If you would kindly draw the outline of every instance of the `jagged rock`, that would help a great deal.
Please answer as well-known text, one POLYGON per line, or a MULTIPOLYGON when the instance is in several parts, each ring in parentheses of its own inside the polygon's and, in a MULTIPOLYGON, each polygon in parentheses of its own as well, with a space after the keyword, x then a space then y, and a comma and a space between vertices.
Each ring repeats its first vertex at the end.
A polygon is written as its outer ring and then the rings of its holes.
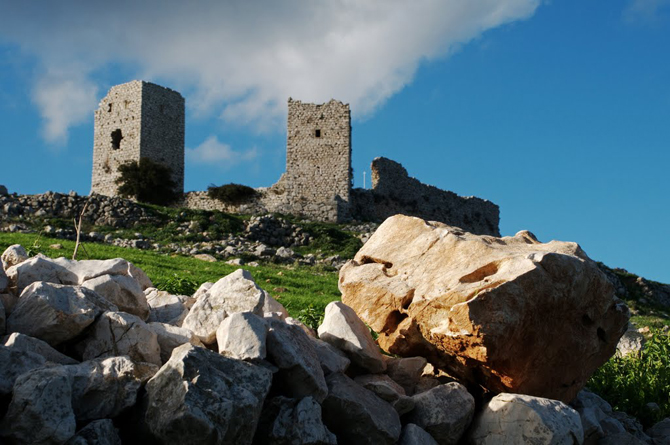
POLYGON ((278 319, 284 320, 289 316, 288 312, 283 305, 278 302, 272 297, 266 294, 263 309, 264 316, 268 317, 267 314, 279 314, 278 319))
POLYGON ((215 283, 208 292, 197 300, 184 320, 182 326, 193 331, 205 345, 210 345, 216 340, 216 331, 223 320, 229 314, 236 312, 251 312, 262 317, 263 313, 262 309, 265 300, 266 292, 256 285, 252 278, 250 273, 242 269, 238 269, 215 283))
POLYGON ((46 362, 45 358, 40 355, 33 352, 27 351, 17 348, 0 345, 0 397, 9 395, 12 391, 12 388, 18 376, 29 371, 45 366, 46 362))
POLYGON ((350 364, 350 361, 343 352, 328 343, 316 338, 310 337, 314 344, 317 355, 323 371, 326 376, 332 373, 345 373, 350 364))
POLYGON ((78 364, 78 361, 59 352, 53 348, 47 343, 39 339, 16 332, 1 338, 0 343, 14 351, 21 352, 28 352, 37 354, 43 357, 46 361, 63 365, 78 364))
POLYGON ((140 284, 142 291, 146 290, 146 289, 154 287, 152 282, 143 270, 139 268, 132 263, 128 262, 128 267, 127 274, 134 279, 140 284))
POLYGON ((81 351, 84 361, 96 358, 126 355, 135 362, 148 362, 158 366, 162 364, 160 354, 161 350, 156 335, 139 317, 122 312, 115 312, 107 311, 102 314, 92 327, 90 334, 76 346, 81 351))
POLYGON ((0 293, 0 302, 4 307, 6 317, 10 315, 13 309, 18 301, 18 297, 11 293, 0 293))
POLYGON ((0 335, 4 334, 6 325, 6 313, 3 303, 2 305, 2 300, 0 300, 0 335))
POLYGON ((81 285, 94 291, 118 307, 119 310, 135 315, 144 320, 148 318, 150 309, 145 296, 140 285, 137 280, 129 276, 121 275, 103 275, 86 281, 81 285))
POLYGON ((7 289, 8 285, 9 285, 8 278, 5 272, 1 267, 0 270, 0 293, 4 293, 7 289))
POLYGON ((601 439, 596 443, 599 445, 647 445, 648 442, 639 439, 634 435, 624 431, 614 434, 606 436, 601 439))
POLYGON ((69 271, 76 276, 76 284, 82 284, 86 281, 105 275, 128 275, 129 268, 129 264, 126 260, 119 258, 104 260, 72 260, 61 257, 51 260, 54 264, 61 266, 69 271))
POLYGON ((415 403, 413 398, 407 397, 403 388, 386 375, 380 374, 371 374, 358 376, 354 378, 355 382, 374 393, 383 400, 392 405, 399 415, 403 415, 414 409, 415 403))
POLYGON ((87 361, 80 364, 64 367, 71 377, 72 387, 72 406, 77 422, 84 422, 97 419, 115 417, 125 409, 134 406, 141 383, 141 374, 132 361, 128 357, 121 356, 87 361))
POLYGON ((110 419, 103 419, 91 422, 76 433, 76 435, 69 439, 65 445, 122 445, 118 432, 113 423, 110 419))
POLYGON ((174 350, 170 359, 146 385, 146 399, 147 405, 145 421, 151 433, 165 443, 176 443, 189 444, 212 443, 250 444, 259 419, 263 403, 271 385, 272 373, 267 369, 245 362, 227 358, 209 350, 188 345, 182 345, 174 350))
POLYGON ((168 361, 174 349, 184 344, 189 343, 195 346, 204 346, 196 335, 188 329, 164 323, 156 322, 151 322, 146 325, 156 334, 161 353, 160 353, 162 364, 168 361))
POLYGON ((615 419, 624 427, 625 431, 631 434, 642 441, 647 443, 651 442, 651 438, 645 433, 642 425, 637 418, 628 414, 624 412, 616 411, 611 412, 611 418, 615 419))
POLYGON ((302 329, 308 336, 313 338, 317 338, 317 334, 314 329, 311 328, 298 319, 291 317, 286 317, 284 320, 286 324, 293 325, 298 327, 302 329))
POLYGON ((71 378, 64 366, 46 368, 23 374, 16 380, 13 390, 13 396, 5 417, 0 424, 0 437, 22 444, 49 445, 62 444, 75 434, 76 423, 71 401, 72 397, 72 387, 71 378))
POLYGON ((231 358, 242 360, 260 360, 265 359, 267 350, 266 343, 268 326, 264 320, 250 312, 239 312, 231 315, 224 320, 216 331, 216 335, 219 353, 231 358))
POLYGON ((423 369, 426 367, 427 361, 424 357, 395 357, 383 356, 387 366, 386 374, 402 387, 407 395, 413 395, 422 375, 423 369))
POLYGON ((181 326, 189 311, 185 303, 187 297, 174 295, 154 288, 149 288, 145 290, 146 301, 151 310, 146 322, 157 322, 170 324, 176 326, 181 326))
POLYGON ((280 396, 266 401, 254 440, 254 444, 277 444, 326 445, 337 445, 337 439, 325 426, 322 421, 322 413, 321 406, 311 397, 306 397, 300 400, 287 398, 280 396))
POLYGON ((439 445, 432 436, 423 429, 415 424, 410 423, 404 426, 399 440, 397 445, 439 445))
POLYGON ((324 422, 331 432, 335 433, 338 439, 338 443, 379 445, 384 444, 393 444, 398 440, 401 430, 401 425, 398 414, 393 408, 370 391, 365 389, 343 374, 337 373, 328 376, 327 380, 329 392, 322 404, 324 422))
POLYGON ((82 287, 62 285, 44 282, 35 282, 27 287, 23 292, 7 321, 7 333, 19 332, 40 339, 54 346, 77 336, 96 319, 99 314, 105 309, 116 310, 115 306, 107 302, 91 290, 82 287))
POLYGON ((196 300, 205 295, 214 284, 214 283, 210 282, 206 282, 202 284, 201 284, 194 294, 193 293, 193 298, 196 300))
POLYGON ((630 354, 636 354, 641 351, 645 341, 645 338, 643 334, 639 332, 633 324, 629 323, 628 328, 619 341, 617 345, 617 351, 622 357, 630 354))
POLYGON ((503 393, 494 397, 477 416, 469 433, 469 439, 474 444, 518 443, 523 444, 541 443, 548 444, 581 444, 584 440, 584 435, 579 415, 576 411, 560 401, 518 394, 503 393))
POLYGON ((664 444, 670 443, 670 417, 662 420, 651 427, 646 432, 654 441, 654 443, 659 445, 664 444))
POLYGON ((350 262, 341 269, 339 284, 343 302, 352 307, 371 328, 379 333, 378 342, 385 351, 402 356, 420 355, 464 381, 480 384, 494 392, 515 392, 548 397, 569 402, 583 386, 594 370, 605 362, 615 351, 617 342, 625 330, 629 316, 626 305, 615 297, 612 284, 577 244, 553 241, 545 244, 538 242, 530 232, 520 232, 513 237, 477 236, 443 224, 397 214, 386 220, 350 262))
POLYGON ((22 262, 28 259, 28 255, 25 249, 20 245, 16 244, 10 246, 5 250, 1 256, 2 265, 5 270, 22 262))
POLYGON ((416 424, 425 430, 440 444, 456 444, 462 436, 472 421, 475 405, 474 399, 463 385, 455 382, 450 382, 413 396, 415 407, 413 411, 408 414, 408 422, 416 424))
POLYGON ((312 396, 317 402, 321 403, 329 392, 313 342, 305 332, 297 326, 291 325, 275 320, 270 320, 267 341, 267 356, 279 369, 276 378, 290 395, 297 398, 312 396))
POLYGON ((571 403, 571 405, 579 414, 584 434, 584 444, 595 444, 599 439, 604 437, 609 433, 613 433, 625 431, 621 423, 612 417, 612 409, 609 403, 590 391, 583 389, 571 403))
POLYGON ((356 314, 353 309, 339 301, 333 301, 326 306, 324 320, 318 330, 319 338, 331 344, 346 353, 353 363, 373 373, 382 372, 387 368, 378 347, 372 338, 370 331, 356 314))
POLYGON ((57 284, 72 285, 78 284, 78 279, 76 275, 62 265, 55 263, 52 259, 38 255, 6 269, 12 292, 19 296, 31 284, 37 282, 44 282, 57 284))

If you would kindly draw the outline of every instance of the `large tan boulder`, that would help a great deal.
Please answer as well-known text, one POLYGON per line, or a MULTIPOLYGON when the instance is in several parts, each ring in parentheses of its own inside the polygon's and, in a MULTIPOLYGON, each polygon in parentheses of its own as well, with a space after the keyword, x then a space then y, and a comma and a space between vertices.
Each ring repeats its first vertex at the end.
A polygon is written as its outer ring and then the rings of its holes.
POLYGON ((540 244, 530 232, 523 231, 512 237, 477 236, 443 224, 400 215, 386 220, 352 260, 341 269, 339 283, 343 302, 352 307, 371 328, 380 333, 378 343, 385 351, 402 356, 426 356, 433 364, 470 383, 479 384, 495 392, 521 393, 569 402, 583 386, 594 370, 612 356, 621 335, 625 332, 629 316, 627 306, 615 297, 613 287, 594 262, 574 243, 554 241, 540 244))

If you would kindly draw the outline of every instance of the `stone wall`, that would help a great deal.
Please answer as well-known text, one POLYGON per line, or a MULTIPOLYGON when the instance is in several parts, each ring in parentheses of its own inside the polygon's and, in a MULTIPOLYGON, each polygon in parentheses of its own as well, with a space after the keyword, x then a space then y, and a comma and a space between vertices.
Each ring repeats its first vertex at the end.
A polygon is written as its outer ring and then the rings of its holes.
POLYGON ((324 104, 311 104, 289 99, 288 106, 287 147, 287 163, 285 177, 285 188, 292 201, 303 199, 309 203, 332 202, 339 201, 348 203, 351 185, 351 130, 349 105, 338 101, 332 100, 324 104))
POLYGON ((183 190, 184 162, 184 98, 177 92, 157 85, 142 81, 134 81, 112 87, 107 95, 101 101, 95 115, 92 185, 91 192, 116 197, 117 191, 118 166, 129 161, 138 161, 142 157, 147 157, 172 169, 178 192, 183 190))
POLYGON ((351 213, 355 219, 375 221, 382 221, 395 214, 403 214, 441 222, 461 228, 472 233, 499 236, 499 207, 488 200, 472 197, 462 197, 452 192, 443 190, 422 183, 416 179, 409 176, 406 170, 400 163, 381 157, 373 160, 371 167, 372 190, 354 189, 351 196, 351 213))

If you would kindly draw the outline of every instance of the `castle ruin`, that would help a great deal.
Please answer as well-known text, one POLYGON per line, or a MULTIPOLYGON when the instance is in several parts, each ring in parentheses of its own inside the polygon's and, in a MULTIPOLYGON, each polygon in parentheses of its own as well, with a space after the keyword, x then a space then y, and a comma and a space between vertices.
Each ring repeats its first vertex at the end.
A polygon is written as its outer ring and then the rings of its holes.
MULTIPOLYGON (((351 121, 349 105, 335 100, 322 104, 305 103, 288 99, 286 171, 273 186, 256 188, 257 196, 242 204, 226 204, 211 198, 203 191, 185 193, 179 205, 190 208, 250 214, 284 213, 321 221, 336 222, 355 220, 379 221, 398 213, 439 221, 462 228, 473 233, 499 236, 499 207, 492 202, 475 197, 464 197, 424 184, 409 176, 399 163, 383 158, 376 158, 372 163, 372 189, 353 189, 351 162, 351 121)), ((117 194, 117 170, 120 163, 147 157, 171 168, 179 191, 183 191, 184 159, 184 99, 178 92, 146 82, 134 81, 113 87, 102 101, 95 115, 95 137, 92 192, 113 196, 117 194)))
POLYGON ((92 184, 91 192, 109 196, 116 196, 118 187, 115 180, 119 177, 118 168, 121 164, 146 158, 170 168, 178 192, 183 192, 184 176, 184 149, 185 105, 184 98, 178 92, 145 81, 133 81, 112 87, 108 93, 101 101, 95 113, 92 184))

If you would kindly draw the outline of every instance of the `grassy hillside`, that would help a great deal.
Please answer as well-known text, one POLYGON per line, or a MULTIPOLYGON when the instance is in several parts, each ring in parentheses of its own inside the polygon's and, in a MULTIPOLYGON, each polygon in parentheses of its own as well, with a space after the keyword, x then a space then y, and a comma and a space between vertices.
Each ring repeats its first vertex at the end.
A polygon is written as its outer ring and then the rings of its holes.
MULTIPOLYGON (((105 259, 121 257, 143 269, 159 289, 182 294, 192 294, 200 284, 209 281, 214 282, 238 268, 247 269, 259 285, 284 305, 292 316, 302 319, 313 325, 330 301, 338 300, 340 296, 337 286, 337 273, 333 268, 298 266, 288 266, 262 262, 258 267, 229 265, 223 262, 208 262, 185 256, 167 255, 152 251, 146 251, 94 243, 83 243, 79 250, 78 259, 105 259)), ((0 233, 0 252, 13 244, 22 244, 31 254, 42 253, 50 257, 62 256, 71 258, 75 243, 71 241, 45 237, 34 234, 20 234, 0 233), (63 245, 62 250, 49 247, 56 244, 63 245)))

